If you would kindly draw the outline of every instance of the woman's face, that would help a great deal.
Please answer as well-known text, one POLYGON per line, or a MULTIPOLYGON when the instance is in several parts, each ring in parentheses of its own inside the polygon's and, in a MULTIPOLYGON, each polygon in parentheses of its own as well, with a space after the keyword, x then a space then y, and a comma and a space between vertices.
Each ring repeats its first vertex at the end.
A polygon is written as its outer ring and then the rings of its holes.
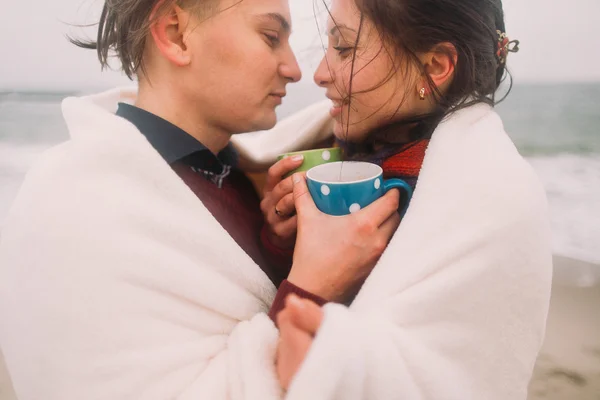
POLYGON ((196 112, 201 113, 206 121, 229 132, 235 133, 269 129, 276 124, 275 108, 280 105, 286 93, 286 84, 300 80, 301 72, 289 43, 291 28, 290 10, 287 0, 220 0, 219 11, 206 20, 199 22, 187 39, 186 45, 193 47, 191 64, 176 83, 180 92, 187 93, 188 102, 195 105, 196 112))
POLYGON ((376 128, 411 115, 415 115, 419 99, 418 84, 418 75, 414 69, 405 67, 410 63, 400 61, 390 46, 385 47, 379 34, 371 22, 365 18, 361 23, 361 15, 354 0, 333 0, 328 23, 328 45, 326 53, 317 70, 314 77, 316 83, 327 90, 327 96, 334 103, 330 111, 334 121, 334 135, 341 139, 359 143, 365 139, 369 132, 376 128))

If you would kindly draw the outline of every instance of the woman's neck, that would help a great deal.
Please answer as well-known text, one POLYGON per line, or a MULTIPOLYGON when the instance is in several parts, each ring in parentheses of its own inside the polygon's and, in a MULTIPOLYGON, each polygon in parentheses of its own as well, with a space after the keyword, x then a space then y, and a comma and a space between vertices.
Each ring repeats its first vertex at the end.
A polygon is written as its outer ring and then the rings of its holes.
POLYGON ((372 146, 375 151, 382 151, 387 147, 391 145, 395 147, 398 146, 402 146, 411 142, 411 131, 412 127, 404 126, 394 129, 392 128, 384 130, 374 135, 373 139, 372 146))
POLYGON ((350 143, 339 140, 340 145, 344 150, 346 160, 353 161, 367 161, 381 164, 387 159, 401 152, 410 144, 415 142, 414 128, 416 124, 393 124, 379 128, 372 132, 364 142, 360 143, 350 143))

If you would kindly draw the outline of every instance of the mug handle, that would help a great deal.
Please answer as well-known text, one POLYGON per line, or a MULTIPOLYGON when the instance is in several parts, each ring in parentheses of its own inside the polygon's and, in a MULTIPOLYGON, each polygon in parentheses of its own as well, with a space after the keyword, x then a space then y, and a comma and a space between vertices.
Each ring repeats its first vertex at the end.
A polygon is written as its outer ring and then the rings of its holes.
POLYGON ((400 189, 401 192, 401 196, 400 200, 402 205, 400 209, 400 213, 401 217, 404 217, 409 205, 411 199, 413 194, 413 190, 411 186, 405 181, 401 179, 395 178, 384 180, 384 189, 385 193, 392 189, 400 189))

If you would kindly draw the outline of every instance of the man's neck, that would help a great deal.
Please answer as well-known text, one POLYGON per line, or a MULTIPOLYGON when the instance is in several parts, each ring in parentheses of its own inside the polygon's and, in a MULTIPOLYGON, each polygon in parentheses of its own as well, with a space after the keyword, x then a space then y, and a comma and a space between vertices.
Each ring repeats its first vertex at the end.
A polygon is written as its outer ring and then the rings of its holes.
POLYGON ((177 126, 196 139, 215 155, 222 151, 228 144, 232 134, 209 125, 198 110, 191 109, 188 104, 170 93, 164 93, 157 87, 142 89, 141 87, 135 103, 135 106, 147 111, 164 119, 177 126))

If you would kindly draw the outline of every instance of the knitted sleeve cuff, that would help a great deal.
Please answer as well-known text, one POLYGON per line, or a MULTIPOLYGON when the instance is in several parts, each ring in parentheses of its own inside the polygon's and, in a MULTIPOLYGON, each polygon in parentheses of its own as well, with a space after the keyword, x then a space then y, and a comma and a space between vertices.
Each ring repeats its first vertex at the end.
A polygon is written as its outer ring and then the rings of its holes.
POLYGON ((284 280, 279 288, 268 315, 273 321, 273 322, 277 323, 276 320, 277 314, 282 311, 285 306, 285 300, 288 295, 293 293, 301 298, 310 300, 320 306, 326 305, 327 301, 319 296, 313 294, 293 284, 286 280, 284 280))

